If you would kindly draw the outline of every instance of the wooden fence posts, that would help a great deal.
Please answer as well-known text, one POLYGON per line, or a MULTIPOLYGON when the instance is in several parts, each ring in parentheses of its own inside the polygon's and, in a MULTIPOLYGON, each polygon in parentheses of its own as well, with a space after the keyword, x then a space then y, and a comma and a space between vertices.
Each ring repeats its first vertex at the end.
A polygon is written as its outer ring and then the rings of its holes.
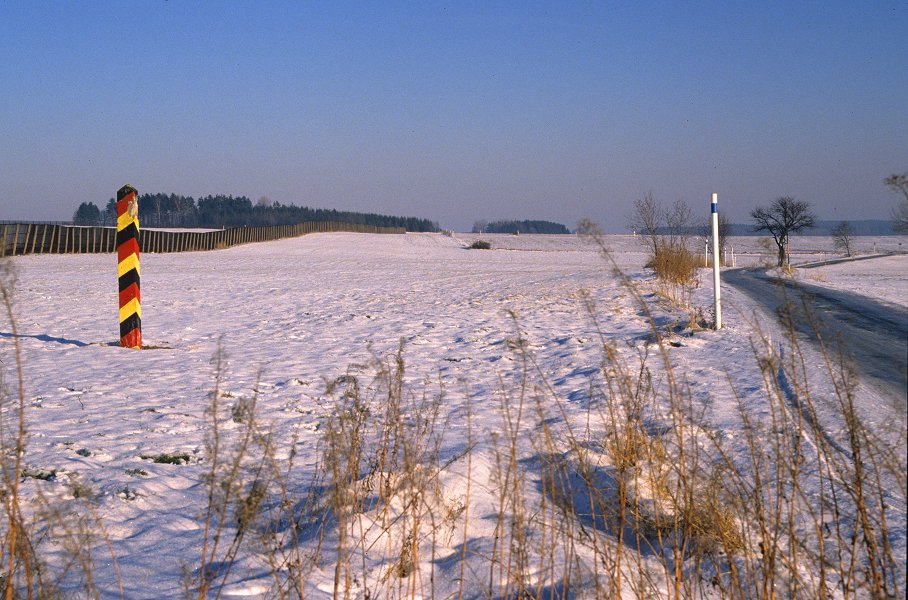
MULTIPOLYGON (((144 230, 138 233, 137 241, 143 252, 160 253, 213 250, 222 249, 241 244, 263 242, 300 236, 317 232, 348 232, 394 234, 406 233, 403 228, 386 228, 349 223, 327 222, 305 222, 292 225, 264 227, 236 227, 203 232, 189 231, 144 230)), ((109 227, 89 227, 47 223, 10 223, 0 224, 0 257, 29 254, 98 253, 116 252, 119 245, 117 241, 118 231, 109 227)))

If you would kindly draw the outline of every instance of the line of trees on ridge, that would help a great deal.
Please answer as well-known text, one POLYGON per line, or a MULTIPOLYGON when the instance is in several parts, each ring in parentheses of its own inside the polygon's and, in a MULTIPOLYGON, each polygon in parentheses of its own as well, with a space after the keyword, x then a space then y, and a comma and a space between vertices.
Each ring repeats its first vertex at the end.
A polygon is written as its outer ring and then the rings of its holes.
MULTIPOLYGON (((688 238, 694 236, 705 239, 711 235, 711 220, 701 221, 695 220, 689 206, 679 199, 667 207, 658 202, 649 191, 634 202, 633 211, 626 226, 636 234, 640 234, 652 257, 651 263, 656 264, 666 255, 689 255, 688 238)), ((816 227, 819 223, 810 203, 787 196, 777 198, 768 205, 754 208, 750 213, 753 224, 750 231, 754 233, 765 232, 771 237, 778 250, 777 265, 782 268, 789 261, 788 248, 790 236, 816 227)), ((891 212, 890 228, 897 234, 908 234, 908 172, 887 177, 883 183, 894 192, 900 193, 905 197, 891 212)), ((852 238, 857 234, 856 228, 848 221, 842 221, 829 229, 836 248, 851 256, 853 248, 852 238)), ((720 252, 724 251, 729 236, 734 235, 733 228, 724 213, 720 212, 718 218, 718 233, 720 252)))
MULTIPOLYGON (((402 227, 408 231, 421 232, 433 232, 438 230, 437 224, 427 219, 404 217, 316 208, 273 202, 263 197, 255 203, 243 196, 208 195, 197 200, 191 197, 174 194, 155 193, 139 195, 139 219, 144 227, 206 228, 289 225, 312 221, 329 221, 385 227, 402 227)), ((116 201, 111 198, 103 211, 92 202, 82 202, 73 215, 73 223, 77 225, 113 225, 116 221, 116 201)))
POLYGON ((543 220, 501 220, 493 222, 478 221, 473 225, 472 233, 495 233, 518 234, 524 233, 529 234, 571 234, 570 230, 562 224, 543 220))

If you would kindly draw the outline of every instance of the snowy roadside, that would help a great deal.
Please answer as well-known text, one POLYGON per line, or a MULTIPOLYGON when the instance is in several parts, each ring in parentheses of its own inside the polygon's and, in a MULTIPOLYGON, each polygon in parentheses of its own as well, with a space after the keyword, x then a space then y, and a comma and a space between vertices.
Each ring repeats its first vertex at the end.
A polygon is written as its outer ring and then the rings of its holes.
POLYGON ((908 253, 897 255, 878 255, 871 258, 859 256, 857 260, 841 262, 834 264, 813 264, 809 267, 796 268, 795 276, 813 285, 836 290, 850 291, 904 307, 908 307, 908 253))

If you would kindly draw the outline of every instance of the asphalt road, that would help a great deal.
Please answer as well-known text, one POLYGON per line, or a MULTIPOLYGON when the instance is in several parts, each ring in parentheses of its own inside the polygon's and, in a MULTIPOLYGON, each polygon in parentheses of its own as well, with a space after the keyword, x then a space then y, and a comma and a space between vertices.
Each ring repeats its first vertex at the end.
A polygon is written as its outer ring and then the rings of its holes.
POLYGON ((840 349, 852 359, 862 381, 888 395, 900 400, 904 408, 908 402, 908 309, 850 292, 831 290, 817 286, 768 276, 762 270, 736 269, 723 272, 723 283, 733 286, 756 301, 770 313, 780 316, 788 309, 793 316, 796 330, 813 343, 818 344, 814 329, 815 324, 827 346, 837 353, 840 349))

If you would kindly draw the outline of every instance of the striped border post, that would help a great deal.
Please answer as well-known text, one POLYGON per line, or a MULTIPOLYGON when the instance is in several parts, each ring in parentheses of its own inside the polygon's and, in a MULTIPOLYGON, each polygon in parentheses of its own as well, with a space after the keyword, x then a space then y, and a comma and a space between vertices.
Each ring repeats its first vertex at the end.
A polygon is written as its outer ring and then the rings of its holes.
POLYGON ((125 185, 117 193, 117 232, 116 241, 118 260, 119 300, 120 346, 128 348, 142 349, 141 326, 139 250, 138 191, 130 185, 125 185))

